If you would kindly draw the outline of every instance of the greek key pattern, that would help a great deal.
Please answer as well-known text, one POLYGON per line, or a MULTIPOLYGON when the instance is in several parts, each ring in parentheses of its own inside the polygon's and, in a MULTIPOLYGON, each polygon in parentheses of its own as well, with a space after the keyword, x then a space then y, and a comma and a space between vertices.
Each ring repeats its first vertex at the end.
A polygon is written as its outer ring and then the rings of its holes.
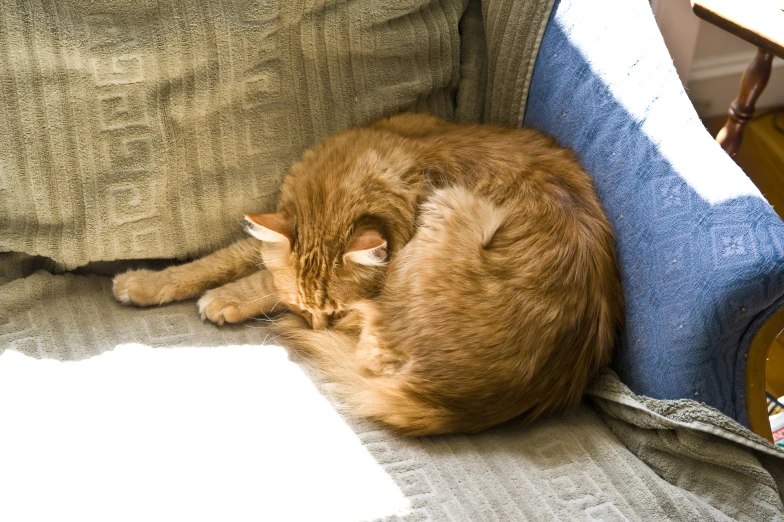
MULTIPOLYGON (((649 439, 664 447, 629 444, 621 431, 611 432, 608 427, 647 431, 623 422, 605 424, 591 406, 583 405, 574 413, 546 418, 528 426, 510 422, 479 434, 415 438, 398 436, 380 425, 352 417, 345 405, 335 400, 331 386, 316 369, 299 360, 300 367, 336 410, 333 421, 348 424, 353 443, 361 446, 395 486, 408 505, 399 512, 384 514, 384 522, 431 522, 506 520, 557 521, 563 520, 590 521, 705 520, 718 509, 736 519, 755 518, 742 510, 754 505, 760 513, 776 513, 776 485, 745 480, 746 475, 721 467, 709 459, 696 459, 691 466, 657 465, 658 458, 679 463, 682 459, 664 450, 674 446, 655 429, 647 429, 649 439), (663 478, 654 469, 667 471, 663 478)), ((191 303, 174 303, 164 308, 132 309, 118 305, 111 296, 111 280, 95 276, 54 276, 40 272, 29 278, 22 294, 27 304, 0 292, 0 352, 7 347, 33 357, 78 360, 100 354, 123 343, 140 343, 152 347, 202 347, 208 351, 223 346, 253 345, 264 351, 265 329, 238 327, 217 328, 201 322, 191 303)), ((749 469, 759 465, 752 451, 738 445, 720 449, 737 453, 733 459, 749 469)), ((273 402, 286 401, 285 397, 260 396, 252 399, 260 411, 273 402)), ((268 359, 282 370, 296 363, 296 352, 292 352, 293 362, 284 357, 268 359)), ((704 437, 705 455, 717 452, 704 437)), ((285 452, 299 450, 293 445, 274 449, 285 452)), ((151 239, 140 231, 139 242, 151 239)), ((345 491, 348 500, 357 492, 345 491)), ((183 361, 187 366, 188 354, 184 350, 183 361)))
POLYGON ((115 227, 114 240, 115 256, 125 257, 158 251, 161 245, 159 226, 144 225, 141 233, 133 224, 150 222, 158 216, 156 179, 155 175, 157 159, 155 134, 151 128, 149 112, 145 98, 146 74, 145 54, 140 41, 138 28, 129 21, 109 12, 88 15, 84 18, 85 30, 88 39, 89 61, 95 95, 101 166, 106 175, 103 177, 109 223, 115 227))

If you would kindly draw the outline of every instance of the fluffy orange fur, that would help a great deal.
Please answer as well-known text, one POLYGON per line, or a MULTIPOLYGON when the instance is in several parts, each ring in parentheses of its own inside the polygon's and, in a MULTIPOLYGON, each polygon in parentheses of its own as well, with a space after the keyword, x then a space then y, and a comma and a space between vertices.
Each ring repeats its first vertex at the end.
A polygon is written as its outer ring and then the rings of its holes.
POLYGON ((114 292, 120 302, 145 306, 198 296, 202 316, 218 323, 235 322, 286 308, 305 318, 311 327, 291 316, 275 324, 300 349, 313 356, 357 414, 380 420, 409 435, 478 431, 520 415, 529 421, 547 413, 575 408, 593 375, 610 360, 623 312, 613 233, 594 191, 591 179, 581 168, 572 153, 537 131, 482 125, 455 125, 424 114, 404 114, 334 135, 307 151, 283 182, 277 213, 247 216, 250 238, 189 264, 158 272, 134 271, 115 277, 114 292))

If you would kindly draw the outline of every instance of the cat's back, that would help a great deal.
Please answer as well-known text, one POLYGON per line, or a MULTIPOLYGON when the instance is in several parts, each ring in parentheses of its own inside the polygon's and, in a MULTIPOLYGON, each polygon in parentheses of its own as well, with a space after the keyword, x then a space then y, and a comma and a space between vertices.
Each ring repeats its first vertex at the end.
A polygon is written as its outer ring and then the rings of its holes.
POLYGON ((452 172, 422 206, 415 236, 390 262, 385 289, 379 301, 376 327, 380 341, 407 355, 407 378, 425 394, 451 411, 472 412, 472 417, 455 416, 454 430, 480 429, 528 411, 531 416, 576 405, 589 379, 609 361, 622 312, 622 301, 612 229, 604 214, 589 178, 570 151, 558 147, 553 140, 535 131, 487 126, 450 126, 426 138, 441 165, 452 172))

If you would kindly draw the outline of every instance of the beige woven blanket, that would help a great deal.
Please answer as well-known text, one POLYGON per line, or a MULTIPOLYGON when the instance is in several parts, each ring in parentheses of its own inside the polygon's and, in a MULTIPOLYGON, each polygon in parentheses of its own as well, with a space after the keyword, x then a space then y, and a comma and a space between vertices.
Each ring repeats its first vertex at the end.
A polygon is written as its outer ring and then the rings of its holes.
POLYGON ((330 386, 305 363, 291 361, 262 321, 222 327, 200 321, 194 301, 136 310, 115 304, 107 277, 50 274, 40 271, 6 285, 17 296, 31 295, 26 311, 0 326, 6 348, 0 362, 0 520, 17 522, 58 520, 151 522, 190 521, 349 522, 380 519, 386 522, 587 521, 783 521, 784 453, 717 411, 693 401, 656 401, 635 396, 608 371, 588 391, 596 410, 585 404, 574 415, 550 417, 530 426, 504 425, 478 435, 417 438, 401 438, 380 426, 353 418, 330 395, 330 386))
MULTIPOLYGON (((520 124, 537 47, 553 1, 373 0, 103 0, 0 0, 0 398, 0 520, 336 520, 452 521, 477 520, 782 520, 783 454, 730 421, 695 403, 664 405, 636 397, 608 374, 591 390, 600 415, 584 405, 574 416, 548 419, 524 429, 511 424, 477 435, 402 440, 380 427, 339 416, 286 356, 261 323, 221 328, 200 321, 192 302, 142 310, 121 307, 112 299, 108 277, 53 273, 85 265, 111 273, 115 260, 191 257, 226 243, 239 234, 238 216, 271 208, 284 168, 310 144, 334 131, 406 109, 423 110, 454 120, 520 124)), ((329 386, 305 366, 301 367, 329 398, 329 386)))
POLYGON ((445 118, 520 124, 536 50, 553 1, 494 0, 468 5, 468 0, 168 0, 42 1, 24 0, 0 7, 0 252, 18 252, 52 258, 61 268, 72 269, 90 262, 122 259, 179 258, 204 254, 240 235, 238 220, 243 213, 267 211, 275 204, 278 184, 288 165, 308 146, 336 131, 404 110, 426 110, 445 118))

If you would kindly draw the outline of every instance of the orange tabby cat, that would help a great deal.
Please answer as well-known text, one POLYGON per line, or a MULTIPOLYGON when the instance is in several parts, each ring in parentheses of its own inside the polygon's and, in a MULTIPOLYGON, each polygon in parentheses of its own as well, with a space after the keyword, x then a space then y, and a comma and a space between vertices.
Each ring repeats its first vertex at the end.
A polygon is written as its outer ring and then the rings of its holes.
POLYGON ((114 294, 120 302, 144 306, 201 296, 198 304, 202 317, 218 323, 235 322, 287 308, 306 318, 313 329, 287 318, 278 324, 297 346, 313 355, 357 414, 378 419, 410 435, 477 431, 520 415, 530 421, 546 413, 576 407, 590 379, 609 361, 624 309, 611 229, 588 177, 571 153, 537 131, 484 125, 455 125, 427 115, 405 114, 332 136, 306 152, 284 180, 277 213, 246 216, 251 237, 194 262, 157 272, 133 271, 115 277, 114 294))

